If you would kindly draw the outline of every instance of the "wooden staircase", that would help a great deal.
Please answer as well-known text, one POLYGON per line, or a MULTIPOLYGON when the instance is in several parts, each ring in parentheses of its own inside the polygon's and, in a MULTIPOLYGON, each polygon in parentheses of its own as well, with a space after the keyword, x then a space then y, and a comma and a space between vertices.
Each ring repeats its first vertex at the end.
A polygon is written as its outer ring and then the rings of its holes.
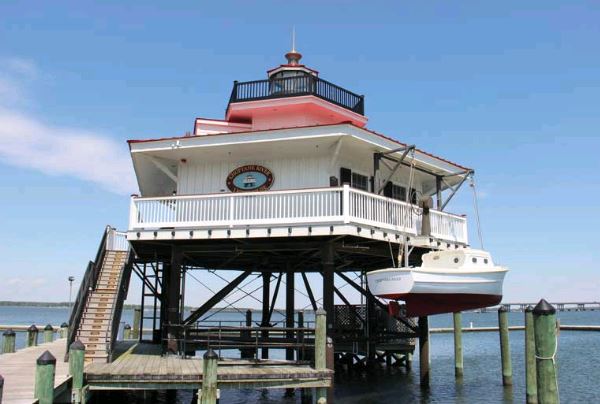
POLYGON ((113 317, 119 294, 120 283, 128 260, 128 251, 106 250, 94 290, 89 291, 76 337, 86 346, 85 357, 86 362, 107 362, 109 353, 107 350, 111 345, 113 317))

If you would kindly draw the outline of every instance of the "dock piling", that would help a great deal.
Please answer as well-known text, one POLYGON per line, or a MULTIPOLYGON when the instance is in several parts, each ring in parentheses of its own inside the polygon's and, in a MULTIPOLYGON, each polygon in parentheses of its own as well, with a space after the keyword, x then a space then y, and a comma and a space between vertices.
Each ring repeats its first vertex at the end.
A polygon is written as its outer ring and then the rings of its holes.
POLYGON ((44 343, 48 343, 53 341, 54 328, 53 327, 51 324, 47 324, 44 329, 44 343))
POLYGON ((210 347, 205 353, 203 357, 203 375, 201 392, 200 393, 199 404, 215 404, 217 401, 217 379, 218 355, 210 347))
POLYGON ((556 312, 555 308, 542 298, 532 311, 534 323, 535 345, 536 368, 537 374, 537 397, 539 402, 552 404, 559 402, 559 395, 556 368, 556 355, 558 347, 558 342, 556 328, 556 312))
MULTIPOLYGON (((323 370, 327 368, 326 336, 327 330, 326 331, 327 323, 326 312, 323 308, 319 308, 315 314, 316 319, 315 338, 315 370, 323 370)), ((327 401, 327 388, 320 387, 316 389, 316 402, 319 404, 325 404, 327 401)))
POLYGON ((77 340, 71 344, 69 348, 69 373, 72 377, 72 391, 71 395, 72 399, 71 403, 80 404, 83 400, 82 393, 84 377, 85 346, 81 341, 77 340))
POLYGON ((131 337, 135 340, 139 340, 141 335, 140 325, 141 321, 141 309, 139 308, 135 308, 134 311, 133 324, 132 333, 131 337))
POLYGON ((512 370, 511 355, 509 341, 508 311, 507 306, 501 306, 498 310, 499 331, 500 337, 501 358, 502 370, 502 379, 504 387, 512 385, 512 370))
POLYGON ((454 338, 454 343, 455 365, 455 377, 460 379, 463 375, 463 360, 462 337, 462 317, 461 312, 453 312, 454 338))
POLYGON ((38 344, 38 337, 39 331, 37 327, 33 324, 28 328, 27 333, 27 347, 37 346, 38 344))
POLYGON ((131 331, 131 327, 127 322, 124 326, 123 331, 123 340, 130 340, 132 332, 131 331))
POLYGON ((54 384, 55 376, 56 358, 47 350, 37 359, 37 363, 35 377, 35 390, 34 397, 38 399, 39 404, 52 404, 54 400, 54 384))
POLYGON ((0 403, 2 403, 3 390, 4 384, 4 379, 2 375, 0 375, 0 403))
POLYGON ((537 397, 537 380, 536 369, 535 346, 534 321, 533 318, 533 307, 529 306, 525 309, 525 351, 526 373, 526 404, 535 404, 538 402, 537 397))
POLYGON ((421 387, 425 388, 429 387, 430 381, 430 364, 429 341, 429 334, 428 317, 424 316, 418 318, 419 334, 419 341, 420 383, 421 387))
POLYGON ((67 338, 69 330, 69 325, 65 322, 63 322, 60 327, 60 338, 67 338))
POLYGON ((2 352, 3 354, 10 353, 14 353, 15 351, 16 336, 15 332, 11 329, 7 329, 3 334, 3 348, 2 352))

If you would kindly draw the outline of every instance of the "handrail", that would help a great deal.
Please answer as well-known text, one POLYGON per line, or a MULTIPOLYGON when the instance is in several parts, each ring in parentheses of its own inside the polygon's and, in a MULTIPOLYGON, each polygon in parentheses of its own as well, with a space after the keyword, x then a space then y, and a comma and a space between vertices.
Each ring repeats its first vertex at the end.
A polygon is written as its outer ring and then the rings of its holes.
POLYGON ((364 96, 359 95, 327 81, 311 75, 303 75, 299 76, 242 82, 234 82, 234 86, 230 97, 229 104, 238 102, 309 95, 313 95, 339 106, 359 114, 364 115, 364 96))
POLYGON ((110 228, 108 225, 104 232, 94 261, 89 262, 80 285, 80 287, 69 320, 69 332, 67 340, 67 348, 74 341, 81 322, 81 318, 89 295, 89 291, 95 288, 104 257, 107 237, 110 228))
POLYGON ((106 347, 106 351, 108 355, 109 361, 111 361, 115 343, 117 338, 124 301, 128 291, 130 277, 132 269, 134 255, 130 248, 128 251, 128 255, 125 261, 123 270, 121 272, 119 279, 117 292, 111 308, 111 314, 112 322, 105 336, 106 347))

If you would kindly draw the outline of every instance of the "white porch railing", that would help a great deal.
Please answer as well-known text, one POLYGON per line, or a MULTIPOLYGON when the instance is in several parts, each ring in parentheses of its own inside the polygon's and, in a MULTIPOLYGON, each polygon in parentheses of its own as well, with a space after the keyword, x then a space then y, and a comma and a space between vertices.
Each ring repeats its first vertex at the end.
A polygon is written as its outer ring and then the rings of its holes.
POLYGON ((129 243, 127 239, 127 232, 120 232, 112 228, 108 228, 107 230, 106 247, 105 245, 106 250, 119 251, 129 251, 129 243))
POLYGON ((450 241, 467 243, 468 237, 467 222, 465 217, 435 210, 430 210, 430 215, 431 235, 434 237, 450 241))
MULTIPOLYGON (((297 190, 256 192, 146 198, 132 197, 131 204, 129 230, 165 228, 231 227, 253 225, 267 226, 272 225, 335 223, 356 223, 413 235, 418 235, 421 218, 421 209, 413 205, 400 201, 351 188, 347 185, 339 187, 297 190)), ((467 242, 466 218, 431 210, 432 236, 449 241, 467 242)))

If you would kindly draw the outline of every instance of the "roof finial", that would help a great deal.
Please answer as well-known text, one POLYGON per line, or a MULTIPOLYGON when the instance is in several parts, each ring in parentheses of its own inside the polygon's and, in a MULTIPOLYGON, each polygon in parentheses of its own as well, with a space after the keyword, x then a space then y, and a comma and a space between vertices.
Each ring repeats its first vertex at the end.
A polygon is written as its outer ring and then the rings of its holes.
POLYGON ((293 26, 292 33, 292 49, 285 56, 287 60, 289 65, 298 65, 300 60, 303 56, 298 52, 297 51, 295 47, 296 37, 295 30, 295 26, 293 26))

